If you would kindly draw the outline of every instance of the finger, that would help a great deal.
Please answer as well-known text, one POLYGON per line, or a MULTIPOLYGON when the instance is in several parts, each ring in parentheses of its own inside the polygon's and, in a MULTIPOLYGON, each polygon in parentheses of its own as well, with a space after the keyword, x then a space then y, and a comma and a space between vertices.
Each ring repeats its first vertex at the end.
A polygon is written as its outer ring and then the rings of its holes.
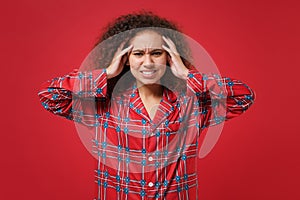
POLYGON ((162 36, 163 39, 174 53, 177 54, 178 54, 176 47, 176 46, 172 40, 171 39, 164 36, 162 36))
POLYGON ((164 45, 162 45, 162 48, 168 52, 171 57, 172 60, 172 58, 175 59, 177 58, 175 57, 176 55, 172 50, 164 45))
POLYGON ((165 42, 166 40, 166 43, 170 46, 175 46, 174 42, 168 37, 162 36, 164 40, 165 42))
POLYGON ((174 53, 172 52, 171 49, 164 45, 162 45, 162 48, 167 51, 170 55, 174 53))
POLYGON ((126 48, 119 52, 117 57, 119 58, 123 56, 131 50, 132 50, 133 46, 134 45, 130 45, 130 46, 126 48))
POLYGON ((125 42, 122 42, 119 46, 117 50, 118 55, 122 50, 125 44, 125 42))
POLYGON ((133 46, 134 45, 130 45, 130 46, 122 50, 121 53, 123 55, 127 53, 132 50, 133 46))

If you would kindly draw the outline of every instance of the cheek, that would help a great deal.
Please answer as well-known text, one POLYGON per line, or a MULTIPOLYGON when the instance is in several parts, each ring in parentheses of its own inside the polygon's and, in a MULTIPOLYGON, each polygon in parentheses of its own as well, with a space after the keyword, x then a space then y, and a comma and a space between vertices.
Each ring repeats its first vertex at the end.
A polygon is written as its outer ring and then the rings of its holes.
POLYGON ((157 63, 159 63, 163 65, 167 64, 167 56, 165 55, 157 59, 157 63))
POLYGON ((137 70, 137 67, 135 67, 131 65, 130 66, 130 72, 131 70, 132 74, 135 74, 137 70))
POLYGON ((161 70, 164 75, 166 71, 166 66, 164 65, 161 70))
POLYGON ((159 58, 161 59, 157 59, 155 62, 158 66, 159 64, 159 66, 163 72, 164 71, 166 70, 167 60, 163 58, 159 58))
POLYGON ((140 66, 137 62, 129 62, 129 66, 130 70, 133 75, 138 73, 140 66))
POLYGON ((130 66, 131 67, 136 68, 140 65, 140 61, 139 60, 135 58, 129 57, 128 61, 130 66))

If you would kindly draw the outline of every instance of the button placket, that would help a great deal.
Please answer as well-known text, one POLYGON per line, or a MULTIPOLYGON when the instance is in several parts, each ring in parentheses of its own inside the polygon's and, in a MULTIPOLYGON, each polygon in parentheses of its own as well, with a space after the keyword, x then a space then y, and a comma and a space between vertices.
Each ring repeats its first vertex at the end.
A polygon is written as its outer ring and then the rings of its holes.
MULTIPOLYGON (((147 183, 146 187, 148 191, 152 191, 149 193, 147 194, 153 196, 154 195, 153 191, 156 190, 155 185, 156 181, 155 176, 157 168, 156 169, 155 164, 157 160, 156 156, 155 151, 147 152, 147 165, 149 170, 147 171, 149 172, 148 175, 147 183)), ((157 138, 158 136, 156 135, 157 131, 158 125, 150 122, 148 127, 149 129, 148 139, 148 143, 147 144, 152 147, 155 145, 149 142, 156 142, 157 140, 155 139, 154 141, 153 137, 157 138)), ((156 191, 155 194, 157 193, 156 191)), ((156 120, 157 122, 157 119, 156 120)))
POLYGON ((148 161, 152 162, 153 161, 153 157, 151 156, 149 156, 148 159, 148 161))
POLYGON ((150 177, 148 176, 149 170, 149 163, 150 165, 152 160, 153 162, 153 157, 151 157, 151 153, 149 153, 149 148, 151 139, 150 141, 149 138, 149 134, 151 131, 151 122, 147 120, 147 124, 146 122, 145 127, 147 130, 147 134, 145 136, 145 147, 146 151, 145 158, 147 161, 145 167, 144 166, 145 172, 145 176, 144 174, 145 182, 145 186, 143 187, 145 191, 145 196, 142 198, 145 200, 149 199, 148 198, 149 193, 148 190, 149 189, 148 186, 149 183, 148 182, 150 177))
POLYGON ((148 185, 149 187, 153 187, 154 185, 154 183, 153 182, 149 182, 148 185))

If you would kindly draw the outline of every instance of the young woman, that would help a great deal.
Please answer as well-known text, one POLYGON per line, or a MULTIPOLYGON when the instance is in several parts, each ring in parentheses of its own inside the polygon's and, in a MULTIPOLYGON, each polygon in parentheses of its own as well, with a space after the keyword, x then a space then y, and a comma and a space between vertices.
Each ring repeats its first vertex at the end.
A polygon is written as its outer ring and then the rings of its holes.
POLYGON ((235 79, 223 78, 215 74, 204 74, 191 65, 189 49, 174 23, 150 13, 146 12, 121 16, 108 26, 96 46, 105 43, 102 47, 98 48, 91 62, 96 66, 82 71, 75 70, 70 74, 48 81, 39 92, 40 99, 44 107, 51 112, 83 124, 94 131, 93 146, 98 163, 96 173, 97 200, 114 199, 198 199, 197 156, 199 147, 197 141, 202 131, 209 126, 219 124, 223 121, 239 115, 249 108, 254 100, 254 93, 247 85, 235 79))

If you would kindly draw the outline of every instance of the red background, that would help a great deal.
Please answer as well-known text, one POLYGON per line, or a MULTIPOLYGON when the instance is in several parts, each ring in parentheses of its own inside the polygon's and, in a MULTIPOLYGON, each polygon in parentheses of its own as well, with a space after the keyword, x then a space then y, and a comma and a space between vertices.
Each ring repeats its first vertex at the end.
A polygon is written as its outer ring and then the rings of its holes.
POLYGON ((178 22, 185 33, 200 43, 210 54, 218 66, 222 74, 242 80, 248 84, 256 91, 257 99, 252 108, 245 114, 226 123, 220 139, 211 153, 199 162, 200 200, 207 200, 289 200, 300 199, 299 186, 299 120, 298 106, 299 94, 298 70, 299 66, 299 13, 300 8, 296 1, 232 1, 195 1, 128 0, 120 1, 90 1, 68 0, 63 1, 53 0, 22 0, 17 1, 1 1, 1 102, 1 142, 0 199, 53 200, 71 199, 75 200, 92 199, 94 192, 94 176, 95 160, 82 145, 73 123, 46 112, 41 105, 37 95, 38 89, 42 83, 51 78, 68 73, 74 68, 78 68, 92 47, 103 26, 117 16, 143 8, 178 22))

